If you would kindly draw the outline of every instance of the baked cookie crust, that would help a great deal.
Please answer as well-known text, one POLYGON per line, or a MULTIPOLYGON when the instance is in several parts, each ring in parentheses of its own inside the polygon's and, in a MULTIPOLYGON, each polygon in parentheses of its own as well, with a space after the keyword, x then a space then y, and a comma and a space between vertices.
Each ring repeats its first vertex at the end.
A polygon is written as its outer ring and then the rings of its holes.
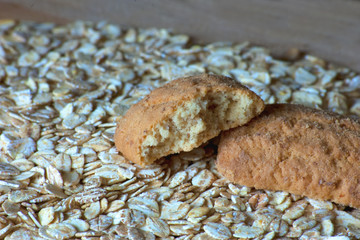
POLYGON ((322 200, 330 200, 334 202, 360 208, 360 120, 346 117, 337 114, 298 105, 284 104, 267 105, 263 113, 244 126, 223 132, 220 140, 216 165, 219 172, 229 180, 236 183, 259 189, 274 190, 281 190, 300 195, 322 200))

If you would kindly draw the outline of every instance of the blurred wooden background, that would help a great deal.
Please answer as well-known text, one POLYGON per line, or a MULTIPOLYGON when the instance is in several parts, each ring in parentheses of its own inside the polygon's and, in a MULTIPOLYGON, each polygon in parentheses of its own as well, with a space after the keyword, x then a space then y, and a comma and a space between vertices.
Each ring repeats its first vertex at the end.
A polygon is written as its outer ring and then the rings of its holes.
POLYGON ((126 26, 126 25, 142 27, 162 27, 174 29, 175 32, 188 34, 194 37, 197 42, 228 41, 240 42, 247 40, 253 43, 269 47, 277 55, 282 55, 288 48, 295 47, 338 64, 350 67, 360 72, 360 1, 352 0, 247 0, 148 0, 0 0, 0 19, 7 18, 23 19, 41 21, 51 21, 63 23, 79 19, 96 21, 104 20, 126 26))

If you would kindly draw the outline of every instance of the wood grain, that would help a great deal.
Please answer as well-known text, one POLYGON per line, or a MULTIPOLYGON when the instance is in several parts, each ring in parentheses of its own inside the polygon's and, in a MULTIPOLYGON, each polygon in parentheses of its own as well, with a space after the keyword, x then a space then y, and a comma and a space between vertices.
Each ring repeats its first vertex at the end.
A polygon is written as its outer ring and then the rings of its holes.
POLYGON ((228 41, 240 42, 247 40, 253 43, 269 47, 275 55, 280 55, 290 48, 295 47, 335 63, 352 68, 360 72, 360 1, 348 0, 304 0, 300 1, 292 0, 228 0, 224 1, 208 0, 175 0, 171 1, 163 0, 126 0, 122 1, 114 0, 106 0, 102 1, 94 0, 0 0, 0 18, 10 18, 63 23, 79 19, 95 21, 104 20, 126 26, 149 27, 161 27, 174 29, 175 32, 188 34, 194 37, 197 42, 228 41))

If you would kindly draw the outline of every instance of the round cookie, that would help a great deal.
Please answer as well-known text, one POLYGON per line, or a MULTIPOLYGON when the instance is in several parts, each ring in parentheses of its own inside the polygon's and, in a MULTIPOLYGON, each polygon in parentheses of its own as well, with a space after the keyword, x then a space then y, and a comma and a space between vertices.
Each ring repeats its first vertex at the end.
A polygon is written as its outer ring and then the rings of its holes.
POLYGON ((334 202, 360 208, 360 120, 346 117, 337 114, 298 105, 284 104, 267 105, 263 113, 245 125, 222 133, 219 145, 216 165, 220 173, 229 180, 236 183, 259 189, 274 190, 280 190, 321 200, 330 200, 334 202))

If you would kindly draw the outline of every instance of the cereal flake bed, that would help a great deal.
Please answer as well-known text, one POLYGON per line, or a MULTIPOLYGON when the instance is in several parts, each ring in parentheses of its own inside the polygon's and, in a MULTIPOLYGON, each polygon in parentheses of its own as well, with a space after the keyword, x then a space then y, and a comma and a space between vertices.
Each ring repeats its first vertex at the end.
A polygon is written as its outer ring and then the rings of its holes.
POLYGON ((360 76, 349 69, 332 65, 311 55, 302 55, 293 50, 286 60, 274 59, 267 49, 252 46, 247 43, 236 44, 225 42, 219 42, 206 45, 194 45, 186 35, 178 35, 168 30, 124 28, 104 22, 92 23, 79 21, 66 25, 57 25, 50 23, 17 22, 10 20, 0 20, 0 238, 8 240, 29 239, 191 239, 231 239, 244 238, 267 239, 360 239, 360 211, 331 203, 314 200, 281 192, 261 191, 229 183, 219 175, 214 166, 216 156, 215 141, 190 152, 171 156, 143 169, 129 162, 116 152, 113 141, 117 117, 123 115, 129 107, 154 89, 175 78, 207 72, 233 77, 257 93, 267 103, 284 102, 299 103, 348 115, 360 115, 360 76))

